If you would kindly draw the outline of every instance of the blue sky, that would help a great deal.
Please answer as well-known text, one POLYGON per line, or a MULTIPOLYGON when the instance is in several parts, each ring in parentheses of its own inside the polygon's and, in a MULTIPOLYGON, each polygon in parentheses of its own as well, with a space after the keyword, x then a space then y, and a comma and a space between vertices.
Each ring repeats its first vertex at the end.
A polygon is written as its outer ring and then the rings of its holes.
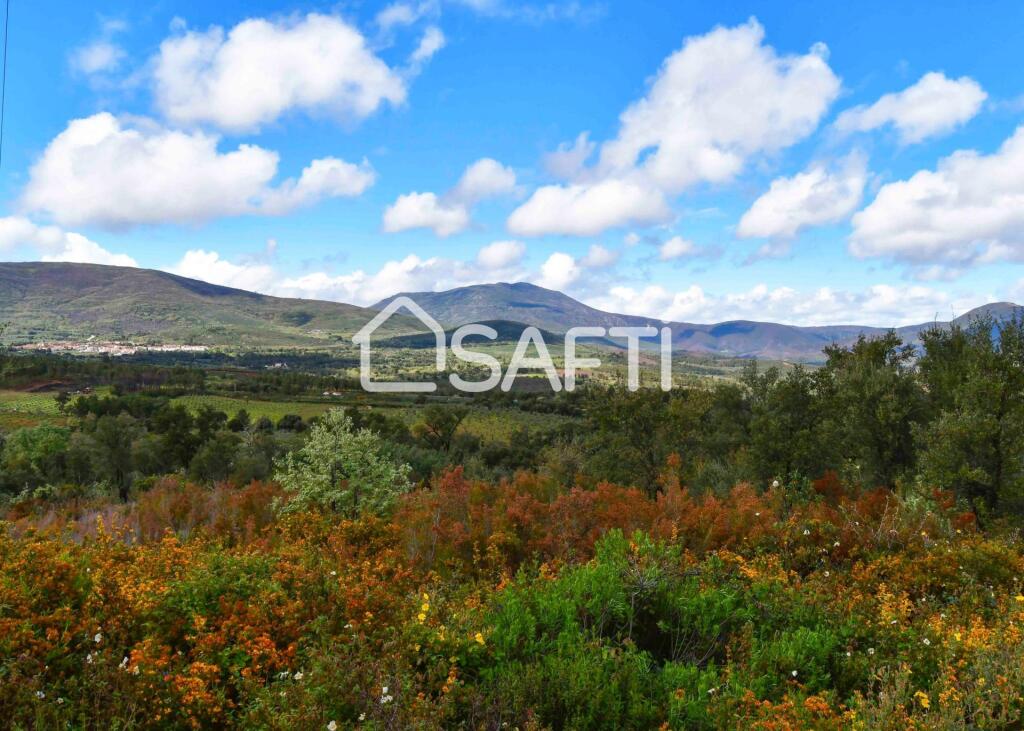
POLYGON ((701 323, 741 317, 795 323, 902 324, 957 314, 987 301, 1024 298, 1024 120, 1024 73, 1019 50, 1024 4, 992 2, 981 12, 962 3, 802 2, 693 3, 466 0, 363 2, 66 2, 12 6, 0 211, 0 258, 134 264, 274 294, 369 304, 399 290, 442 289, 479 282, 528 279, 606 309, 701 323))

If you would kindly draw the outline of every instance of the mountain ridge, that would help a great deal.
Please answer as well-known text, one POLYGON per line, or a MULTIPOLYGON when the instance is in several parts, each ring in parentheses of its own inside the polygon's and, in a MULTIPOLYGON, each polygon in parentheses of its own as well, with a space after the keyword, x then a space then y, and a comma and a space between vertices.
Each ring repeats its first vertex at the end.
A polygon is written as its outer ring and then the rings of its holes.
MULTIPOLYGON (((8 322, 5 341, 19 343, 97 338, 246 348, 299 347, 325 348, 351 344, 351 337, 399 293, 366 308, 338 302, 274 297, 155 270, 88 264, 33 262, 0 263, 0 322, 8 322)), ((851 325, 804 327, 748 320, 704 324, 680 322, 664 323, 660 319, 601 311, 557 291, 524 282, 464 286, 442 292, 407 293, 447 329, 469 322, 505 323, 504 329, 513 333, 513 323, 536 326, 547 334, 560 335, 574 325, 620 326, 667 325, 673 329, 673 349, 699 354, 746 358, 764 358, 814 362, 822 360, 822 348, 833 343, 848 344, 861 334, 869 336, 885 333, 891 328, 851 325)), ((416 341, 401 339, 426 329, 414 317, 397 314, 386 322, 379 337, 395 346, 416 341)), ((961 324, 985 313, 1000 319, 1024 313, 1023 307, 1007 301, 980 306, 952 320, 961 324)), ((926 327, 948 324, 939 320, 892 329, 912 343, 926 327)))

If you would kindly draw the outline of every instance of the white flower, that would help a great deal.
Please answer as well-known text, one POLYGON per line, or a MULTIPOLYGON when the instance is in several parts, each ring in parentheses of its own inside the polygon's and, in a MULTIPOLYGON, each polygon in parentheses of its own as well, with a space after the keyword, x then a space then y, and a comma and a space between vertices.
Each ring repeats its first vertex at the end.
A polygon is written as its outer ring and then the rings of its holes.
POLYGON ((93 639, 95 643, 99 644, 102 640, 103 638, 101 633, 96 633, 93 639))
POLYGON ((928 646, 930 645, 930 641, 928 638, 924 638, 923 641, 923 645, 924 643, 927 647, 928 646))
POLYGON ((708 689, 707 694, 712 695, 710 694, 714 694, 717 690, 717 687, 713 687, 708 689))
POLYGON ((65 703, 65 699, 63 697, 59 697, 55 700, 58 705, 62 705, 65 703))
POLYGON ((869 648, 868 650, 868 654, 870 655, 874 655, 875 653, 875 649, 873 648, 869 648))
POLYGON ((840 546, 840 542, 838 541, 837 541, 833 543, 834 547, 838 547, 840 546))
POLYGON ((393 700, 393 696, 389 695, 383 695, 380 699, 380 701, 381 705, 385 705, 389 703, 393 700))
POLYGON ((830 572, 825 570, 824 575, 826 578, 830 576, 830 572))
POLYGON ((132 669, 133 676, 134 675, 139 675, 140 671, 139 665, 135 665, 132 669))
POLYGON ((337 722, 333 720, 331 720, 327 725, 327 727, 328 731, 336 731, 338 727, 337 722))
POLYGON ((39 699, 44 699, 45 697, 45 693, 41 691, 36 691, 35 696, 39 699))
POLYGON ((777 480, 773 480, 772 485, 773 488, 777 488, 780 486, 780 482, 777 480))
POLYGON ((93 662, 93 657, 92 653, 88 653, 85 660, 87 664, 92 664, 93 662))
POLYGON ((791 673, 792 677, 797 677, 798 673, 798 671, 797 670, 793 670, 791 673))
POLYGON ((760 517, 761 513, 760 512, 756 512, 755 515, 755 517, 760 517))
POLYGON ((330 573, 331 576, 337 576, 337 572, 333 570, 330 573))
POLYGON ((849 651, 847 651, 846 654, 847 657, 851 657, 852 655, 853 654, 849 651))
POLYGON ((807 536, 811 534, 810 533, 809 529, 805 529, 803 532, 803 535, 807 536))
POLYGON ((361 713, 358 718, 358 720, 362 722, 363 721, 365 720, 366 715, 365 713, 361 713))
POLYGON ((301 681, 304 677, 303 673, 301 671, 297 672, 293 675, 293 679, 297 681, 301 681))
POLYGON ((388 686, 383 686, 382 689, 382 695, 386 695, 387 694, 389 689, 388 686))

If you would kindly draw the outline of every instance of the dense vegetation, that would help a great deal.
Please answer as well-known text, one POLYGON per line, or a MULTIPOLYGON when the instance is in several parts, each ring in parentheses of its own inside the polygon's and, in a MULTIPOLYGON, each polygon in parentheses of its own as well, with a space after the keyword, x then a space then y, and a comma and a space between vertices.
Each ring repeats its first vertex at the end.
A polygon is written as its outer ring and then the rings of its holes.
MULTIPOLYGON (((196 375, 61 397, 62 422, 23 427, 4 434, 0 471, 7 521, 0 533, 0 713, 14 728, 524 728, 1018 729, 1024 710, 1024 551, 1017 528, 1024 505, 1024 324, 980 321, 970 327, 928 330, 920 353, 891 335, 829 350, 821 369, 748 370, 743 379, 662 393, 590 386, 572 395, 498 394, 472 403, 447 397, 397 409, 348 407, 312 419, 288 413, 275 420, 175 402, 196 375), (496 414, 506 428, 467 429, 483 413, 496 414)), ((202 390, 224 376, 203 374, 202 390)))

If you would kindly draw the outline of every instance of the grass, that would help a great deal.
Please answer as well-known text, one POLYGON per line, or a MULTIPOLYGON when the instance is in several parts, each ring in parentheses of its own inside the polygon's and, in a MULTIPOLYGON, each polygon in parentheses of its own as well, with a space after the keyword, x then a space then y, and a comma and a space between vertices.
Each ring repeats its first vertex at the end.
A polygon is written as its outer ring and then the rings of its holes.
POLYGON ((188 395, 173 399, 173 403, 185 405, 193 414, 204 405, 223 412, 232 417, 244 408, 252 418, 257 419, 265 416, 276 422, 281 417, 287 414, 296 414, 307 420, 321 414, 336 404, 315 402, 262 400, 211 395, 188 395))
POLYGON ((60 413, 54 395, 50 393, 36 393, 8 390, 0 390, 0 428, 6 431, 45 424, 63 424, 66 420, 60 413))

